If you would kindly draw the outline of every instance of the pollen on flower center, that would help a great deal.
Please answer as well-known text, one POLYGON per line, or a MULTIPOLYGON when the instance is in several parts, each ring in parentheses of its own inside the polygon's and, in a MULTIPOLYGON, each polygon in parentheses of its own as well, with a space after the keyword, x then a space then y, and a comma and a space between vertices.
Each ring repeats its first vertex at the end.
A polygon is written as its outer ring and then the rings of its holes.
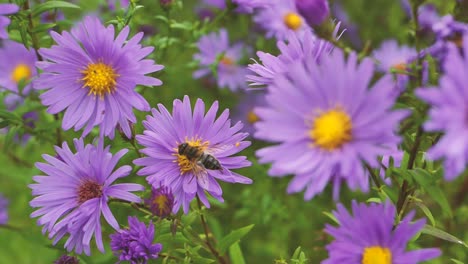
POLYGON ((383 248, 378 246, 375 246, 371 247, 366 247, 363 254, 362 259, 362 264, 391 264, 392 262, 392 256, 391 251, 387 248, 383 248))
MULTIPOLYGON (((181 156, 178 152, 178 149, 175 149, 176 153, 177 160, 176 160, 179 166, 181 175, 182 174, 184 174, 188 172, 192 172, 196 171, 200 169, 200 167, 197 163, 197 160, 198 156, 193 153, 191 153, 190 157, 186 157, 188 156, 183 154, 181 156)), ((201 151, 205 151, 209 145, 209 141, 203 141, 200 139, 192 139, 190 140, 186 140, 185 143, 188 143, 189 147, 193 148, 197 148, 201 151)))
POLYGON ((303 22, 301 16, 296 13, 292 12, 288 12, 283 18, 283 20, 286 26, 290 29, 295 30, 299 29, 302 25, 303 22))
POLYGON ((96 63, 91 63, 87 65, 86 69, 81 72, 83 75, 82 81, 84 82, 83 87, 89 88, 88 95, 98 95, 102 97, 106 94, 113 92, 116 88, 116 80, 119 75, 115 73, 114 69, 110 66, 101 62, 96 63))
POLYGON ((352 137, 352 125, 351 120, 347 113, 339 108, 338 108, 322 113, 317 117, 313 121, 312 127, 309 132, 309 136, 313 141, 314 144, 322 148, 330 151, 336 149, 340 147, 345 143, 350 141, 352 137))
POLYGON ((22 80, 27 80, 31 78, 32 74, 31 70, 29 66, 25 64, 18 64, 14 69, 11 75, 11 79, 16 83, 18 83, 22 80))
POLYGON ((247 113, 247 121, 251 124, 258 122, 260 120, 259 117, 255 114, 253 110, 252 110, 247 113))
POLYGON ((83 180, 78 188, 78 201, 80 204, 94 198, 98 198, 102 196, 103 192, 103 186, 91 180, 83 180))

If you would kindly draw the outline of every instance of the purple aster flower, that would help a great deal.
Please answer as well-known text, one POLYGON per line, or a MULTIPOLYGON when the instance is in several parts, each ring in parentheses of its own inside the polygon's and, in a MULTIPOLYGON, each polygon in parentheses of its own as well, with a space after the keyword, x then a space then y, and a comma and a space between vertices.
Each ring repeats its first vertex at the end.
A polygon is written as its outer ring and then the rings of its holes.
POLYGON ((254 17, 254 21, 262 27, 266 32, 266 37, 270 38, 274 37, 278 40, 282 40, 286 38, 289 30, 293 30, 297 34, 303 34, 303 32, 311 30, 311 29, 306 22, 303 16, 300 15, 295 5, 294 0, 272 0, 270 5, 268 7, 260 9, 258 13, 254 17))
POLYGON ((328 2, 327 0, 295 0, 296 7, 300 14, 306 19, 307 23, 312 26, 319 25, 328 17, 330 12, 328 2))
POLYGON ((146 129, 143 135, 136 135, 137 142, 147 148, 140 151, 148 156, 135 160, 134 163, 144 167, 137 174, 148 176, 147 181, 153 186, 167 186, 171 188, 175 198, 174 213, 176 213, 182 205, 185 213, 189 211, 189 203, 197 195, 206 207, 210 206, 205 191, 223 203, 222 190, 217 180, 234 183, 251 184, 252 180, 229 170, 250 166, 252 164, 243 156, 230 157, 251 145, 249 141, 243 141, 249 134, 239 132, 243 125, 238 121, 233 127, 229 118, 229 110, 225 110, 216 120, 218 101, 214 102, 205 116, 205 104, 200 98, 196 101, 193 114, 189 97, 185 96, 183 101, 175 100, 173 104, 173 111, 172 116, 163 105, 159 104, 157 109, 152 109, 152 116, 147 116, 147 120, 143 122, 146 129), (204 157, 202 160, 201 153, 204 157))
MULTIPOLYGON (((280 51, 280 55, 276 56, 260 51, 256 53, 263 65, 258 62, 248 65, 248 69, 256 75, 246 75, 247 81, 251 82, 250 86, 268 85, 272 84, 275 78, 283 73, 289 71, 290 65, 298 61, 302 61, 305 59, 312 59, 318 62, 319 59, 322 53, 329 53, 333 50, 334 46, 325 40, 319 39, 310 31, 305 31, 303 35, 299 36, 291 31, 289 31, 285 41, 278 41, 277 46, 280 51)), ((340 38, 342 33, 338 35, 341 22, 337 24, 333 33, 333 38, 338 39, 340 38)))
POLYGON ((215 7, 221 9, 225 9, 226 7, 226 1, 224 0, 203 0, 203 3, 207 5, 215 7))
POLYGON ((331 10, 335 18, 342 23, 344 28, 346 28, 347 33, 346 36, 353 45, 353 46, 358 47, 358 48, 362 46, 362 41, 359 34, 359 29, 357 25, 351 20, 346 11, 343 7, 341 3, 337 1, 334 1, 331 7, 331 10))
POLYGON ((107 0, 109 9, 115 11, 117 8, 117 6, 119 3, 119 7, 125 9, 127 9, 130 3, 130 0, 107 0))
POLYGON ((213 32, 202 37, 198 42, 198 47, 200 52, 194 55, 194 59, 199 61, 201 67, 202 68, 194 72, 193 77, 197 79, 212 73, 213 65, 217 64, 216 71, 216 78, 219 87, 223 87, 227 86, 230 90, 234 91, 246 87, 245 77, 247 70, 245 66, 238 64, 244 54, 245 48, 242 43, 237 43, 231 46, 230 47, 228 33, 223 27, 219 33, 213 32))
POLYGON ((65 248, 69 251, 73 250, 80 255, 83 251, 90 256, 90 242, 94 234, 97 247, 100 251, 104 252, 101 230, 101 214, 114 229, 119 230, 119 225, 109 208, 108 203, 110 197, 126 201, 140 203, 141 199, 131 192, 144 190, 142 185, 131 183, 112 184, 116 180, 130 174, 132 168, 127 165, 114 170, 119 160, 128 150, 124 149, 113 155, 109 152, 109 147, 104 148, 101 139, 98 146, 89 144, 84 145, 83 139, 74 139, 76 153, 72 152, 65 141, 61 147, 54 147, 58 156, 42 155, 48 163, 36 163, 36 167, 47 176, 34 176, 33 179, 36 183, 29 185, 35 198, 30 202, 31 207, 41 207, 30 215, 33 217, 39 217, 38 224, 43 226, 43 233, 49 232, 49 239, 54 238, 54 245, 65 235, 69 233, 69 237, 65 244, 65 248))
POLYGON ((439 21, 441 19, 439 15, 435 6, 436 5, 430 4, 425 4, 421 6, 420 6, 418 10, 418 16, 419 24, 420 28, 424 30, 431 29, 433 25, 439 21))
POLYGON ((389 40, 384 42, 383 42, 379 48, 373 52, 373 57, 379 61, 378 70, 384 73, 391 73, 396 72, 395 76, 397 89, 396 94, 398 94, 404 90, 409 80, 409 76, 407 72, 410 70, 407 65, 411 63, 417 55, 416 49, 404 45, 400 46, 398 44, 395 40, 389 40))
POLYGON ((240 121, 245 125, 242 131, 248 132, 251 136, 254 132, 254 124, 259 121, 259 117, 255 113, 253 108, 266 105, 265 96, 264 91, 251 91, 253 92, 245 93, 240 100, 233 119, 235 121, 240 121))
POLYGON ((31 89, 31 85, 27 84, 37 75, 37 71, 35 67, 35 64, 37 60, 34 50, 27 50, 24 45, 10 40, 4 40, 0 50, 0 72, 0 88, 4 88, 14 93, 19 94, 19 87, 22 83, 27 85, 23 89, 22 94, 27 95, 31 89))
POLYGON ((266 8, 272 2, 269 0, 232 0, 233 3, 237 4, 238 8, 237 9, 238 12, 245 13, 251 13, 256 9, 266 8))
POLYGON ((139 221, 137 217, 128 217, 128 221, 129 225, 128 229, 120 230, 110 236, 111 240, 111 248, 115 255, 118 255, 120 261, 128 261, 132 264, 146 264, 151 259, 157 259, 160 251, 162 250, 162 245, 159 243, 153 244, 154 237, 155 233, 154 226, 152 222, 149 223, 148 228, 144 223, 139 221))
POLYGON ((145 200, 145 204, 148 205, 153 215, 157 216, 161 218, 164 218, 170 215, 173 209, 174 205, 174 196, 170 188, 164 186, 160 186, 156 188, 152 187, 151 197, 145 200))
POLYGON ((368 177, 362 165, 363 161, 374 167, 378 167, 377 157, 386 153, 392 147, 401 141, 396 132, 400 121, 407 113, 403 111, 391 111, 396 98, 392 95, 394 85, 390 76, 383 77, 369 88, 374 74, 374 65, 370 59, 365 59, 358 65, 356 53, 350 54, 347 61, 342 50, 336 49, 330 55, 322 56, 319 65, 311 58, 290 66, 290 71, 276 78, 274 83, 268 87, 266 98, 268 106, 256 108, 255 112, 261 120, 255 124, 256 132, 254 137, 278 144, 256 151, 261 163, 273 163, 269 172, 271 176, 284 176, 288 174, 296 174, 288 188, 289 193, 298 192, 304 189, 306 201, 323 191, 328 182, 334 182, 334 198, 337 199, 341 182, 345 181, 351 189, 368 190, 368 177))
POLYGON ((17 5, 13 4, 0 4, 0 39, 6 39, 8 38, 8 34, 6 28, 10 23, 10 19, 4 15, 8 15, 13 14, 19 11, 19 7, 17 5))
POLYGON ((463 37, 462 55, 459 49, 453 44, 449 49, 443 67, 444 73, 440 79, 438 88, 424 88, 416 90, 416 95, 424 100, 431 105, 431 109, 429 113, 430 119, 425 123, 424 127, 426 131, 442 131, 446 134, 427 152, 429 159, 444 159, 445 179, 452 180, 465 170, 466 165, 468 161, 468 125, 467 127, 468 114, 466 105, 468 100, 468 87, 465 85, 468 81, 468 77, 465 72, 468 67, 468 62, 466 59, 468 55, 468 34, 463 37))
POLYGON ((74 256, 62 255, 60 258, 55 261, 54 260, 54 264, 78 264, 80 263, 78 258, 74 256))
POLYGON ((395 206, 389 202, 382 204, 371 204, 359 203, 352 201, 352 216, 341 203, 337 205, 337 210, 332 212, 341 225, 337 227, 326 224, 325 232, 332 236, 336 239, 326 247, 330 257, 320 263, 325 264, 340 264, 344 263, 351 264, 391 263, 398 264, 396 263, 414 264, 438 257, 442 252, 436 248, 420 249, 406 252, 406 248, 411 238, 421 231, 425 223, 425 219, 423 219, 413 222, 414 212, 409 213, 395 228, 394 225, 396 214, 395 206))
POLYGON ((8 200, 5 198, 0 193, 0 225, 3 225, 7 223, 8 221, 8 200))
POLYGON ((86 17, 84 21, 79 24, 69 32, 64 31, 61 35, 55 32, 51 32, 52 37, 58 44, 47 49, 43 48, 39 50, 45 61, 37 63, 37 66, 44 71, 34 83, 36 89, 46 89, 47 91, 40 96, 42 103, 48 107, 48 113, 55 114, 65 110, 62 125, 64 131, 74 127, 76 131, 84 127, 83 136, 87 135, 94 126, 100 126, 100 134, 113 138, 117 124, 121 127, 127 137, 132 137, 129 122, 136 123, 136 118, 133 112, 133 108, 143 111, 149 111, 150 107, 147 101, 135 91, 136 84, 149 86, 162 84, 161 80, 144 75, 163 69, 163 65, 155 65, 153 60, 143 59, 155 49, 151 47, 142 47, 139 43, 143 36, 143 32, 126 41, 130 30, 128 26, 123 28, 121 32, 116 36, 112 25, 105 28, 97 18, 86 17))

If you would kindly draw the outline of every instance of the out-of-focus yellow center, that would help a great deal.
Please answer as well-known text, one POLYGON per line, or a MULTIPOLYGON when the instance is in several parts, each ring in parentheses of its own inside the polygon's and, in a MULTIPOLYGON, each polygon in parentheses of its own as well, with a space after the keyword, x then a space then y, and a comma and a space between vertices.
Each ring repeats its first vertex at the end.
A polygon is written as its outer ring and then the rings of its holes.
POLYGON ((312 127, 309 131, 309 136, 313 141, 315 145, 327 150, 331 151, 340 147, 345 143, 351 140, 352 136, 352 123, 350 118, 346 112, 339 108, 335 108, 335 109, 324 112, 319 115, 315 118, 313 122, 312 127))
POLYGON ((283 18, 283 20, 286 26, 290 29, 295 30, 299 29, 302 25, 303 22, 301 16, 296 13, 292 12, 288 12, 283 18))
POLYGON ((259 121, 259 117, 255 114, 253 110, 252 110, 247 113, 247 120, 250 124, 257 123, 255 122, 259 121))
POLYGON ((156 196, 153 201, 154 204, 157 204, 157 207, 160 215, 162 215, 168 210, 167 205, 168 207, 168 199, 165 194, 164 196, 163 194, 156 196))
POLYGON ((405 71, 407 70, 407 66, 406 63, 400 63, 393 65, 392 68, 398 71, 405 71))
POLYGON ((364 252, 362 258, 362 264, 391 264, 392 262, 392 256, 391 252, 388 248, 384 248, 377 246, 373 246, 375 247, 368 247, 364 249, 364 252))
POLYGON ((25 64, 18 64, 14 69, 11 75, 11 79, 16 83, 18 83, 22 80, 27 80, 31 78, 32 74, 32 72, 29 66, 25 64))
POLYGON ((227 66, 230 65, 234 65, 234 59, 233 61, 230 57, 224 56, 223 56, 220 61, 220 64, 227 65, 227 66))
MULTIPOLYGON (((195 158, 189 158, 185 155, 181 155, 178 153, 178 149, 175 149, 176 154, 174 155, 177 157, 176 162, 178 163, 180 170, 180 174, 184 174, 188 172, 195 172, 199 170, 200 168, 195 158)), ((203 141, 200 139, 193 139, 189 140, 184 141, 189 144, 190 147, 194 148, 198 148, 201 152, 206 150, 207 149, 209 145, 209 141, 203 141)))
POLYGON ((119 75, 115 73, 114 69, 110 66, 101 62, 96 63, 92 63, 88 64, 87 68, 81 72, 83 75, 82 81, 84 82, 83 87, 88 87, 89 91, 88 95, 98 95, 102 97, 106 94, 113 92, 116 88, 116 80, 119 75))

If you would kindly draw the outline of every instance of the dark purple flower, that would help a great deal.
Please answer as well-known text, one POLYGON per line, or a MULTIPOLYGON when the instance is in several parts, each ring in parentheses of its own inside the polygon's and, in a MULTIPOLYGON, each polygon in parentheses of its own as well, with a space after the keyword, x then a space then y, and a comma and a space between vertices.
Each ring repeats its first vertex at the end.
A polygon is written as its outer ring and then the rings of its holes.
POLYGON ((75 139, 74 143, 76 150, 75 154, 71 151, 66 142, 62 143, 62 148, 56 146, 55 150, 59 158, 44 154, 43 157, 48 163, 36 163, 36 167, 47 176, 34 176, 33 179, 36 183, 29 185, 35 198, 30 202, 31 207, 38 208, 30 217, 39 217, 38 224, 43 226, 43 233, 49 232, 49 239, 54 238, 54 245, 65 235, 69 233, 69 237, 65 243, 65 248, 69 251, 73 250, 80 255, 83 251, 90 256, 90 241, 94 235, 99 251, 104 252, 101 229, 101 214, 114 229, 119 230, 119 225, 109 208, 108 203, 110 197, 126 201, 140 203, 141 199, 131 192, 144 190, 142 185, 131 183, 112 184, 118 179, 127 176, 133 169, 127 165, 114 169, 119 160, 128 150, 124 149, 113 155, 109 152, 109 147, 104 148, 101 139, 97 146, 89 144, 84 145, 83 139, 75 139))
POLYGON ((74 256, 73 256, 64 255, 60 257, 60 258, 55 261, 54 260, 54 264, 78 264, 80 263, 78 258, 74 256))
POLYGON ((7 33, 6 28, 10 23, 10 19, 4 15, 8 15, 13 14, 19 11, 19 7, 17 5, 13 4, 0 4, 0 39, 7 39, 8 37, 8 31, 7 33))
POLYGON ((151 197, 145 200, 145 203, 150 209, 153 214, 161 218, 165 218, 171 214, 174 206, 174 196, 170 188, 163 186, 157 187, 152 187, 151 197))
POLYGON ((314 26, 319 25, 328 17, 330 12, 329 9, 328 0, 295 0, 296 7, 300 14, 305 18, 309 25, 314 26))
POLYGON ((394 205, 389 202, 382 204, 371 204, 359 203, 352 201, 352 214, 350 214, 342 204, 337 204, 337 209, 333 213, 341 226, 335 227, 330 225, 326 225, 325 232, 333 236, 335 240, 326 246, 329 254, 329 258, 321 262, 323 264, 373 264, 377 263, 384 264, 398 263, 405 264, 415 264, 438 257, 442 252, 436 248, 421 249, 410 251, 406 251, 407 245, 412 237, 421 231, 425 223, 425 219, 423 219, 413 222, 414 212, 409 213, 395 228, 394 223, 396 216, 396 210, 394 205))
POLYGON ((153 60, 143 59, 153 51, 154 47, 142 47, 139 43, 143 36, 143 32, 126 41, 130 30, 128 26, 123 28, 117 37, 113 26, 104 27, 97 18, 87 17, 69 32, 64 31, 61 35, 55 32, 51 32, 51 36, 58 43, 50 48, 43 48, 39 50, 45 61, 37 63, 37 66, 44 71, 34 83, 36 89, 43 89, 48 90, 40 96, 42 103, 48 107, 47 111, 52 114, 64 111, 62 127, 65 131, 73 127, 76 131, 84 128, 83 135, 87 135, 95 126, 100 126, 100 135, 113 138, 118 123, 127 137, 132 137, 129 122, 136 123, 136 118, 133 112, 133 108, 143 111, 149 111, 150 107, 146 99, 135 91, 136 84, 149 86, 162 84, 161 80, 144 75, 161 70, 164 66, 154 64, 153 60))
POLYGON ((5 198, 0 193, 0 225, 3 225, 7 223, 8 221, 8 200, 5 198))
POLYGON ((154 226, 152 222, 149 223, 148 228, 144 223, 139 221, 137 217, 132 217, 128 216, 128 222, 129 226, 128 229, 122 229, 111 235, 110 234, 111 242, 111 248, 115 255, 118 255, 120 261, 128 261, 132 264, 146 264, 151 259, 157 259, 160 251, 162 250, 162 245, 159 243, 153 244, 154 237, 155 233, 154 226))
POLYGON ((147 116, 147 120, 142 123, 146 129, 142 135, 136 135, 137 142, 145 147, 141 152, 148 156, 134 160, 135 165, 144 166, 137 174, 147 176, 147 180, 153 187, 162 185, 171 188, 175 198, 173 213, 176 213, 182 205, 184 212, 188 213, 190 203, 197 195, 205 206, 210 207, 206 192, 223 203, 222 190, 217 180, 234 183, 251 184, 252 180, 230 170, 246 167, 252 164, 243 156, 231 156, 248 147, 251 143, 244 140, 249 134, 239 132, 244 126, 239 122, 232 126, 229 117, 229 110, 225 110, 217 119, 218 102, 214 102, 205 115, 205 103, 199 98, 196 103, 193 112, 189 97, 185 96, 183 100, 174 100, 172 114, 162 105, 158 104, 158 109, 152 108, 152 116, 147 116), (179 146, 184 143, 188 144, 191 150, 197 150, 210 155, 219 162, 219 169, 207 169, 204 164, 196 158, 188 158, 185 153, 179 154, 179 146))
POLYGON ((462 43, 462 55, 459 48, 453 44, 449 45, 447 53, 443 65, 443 74, 440 79, 438 88, 423 88, 416 90, 416 95, 431 105, 429 113, 430 119, 425 123, 424 127, 426 131, 440 131, 444 132, 444 136, 428 151, 428 158, 435 160, 440 159, 444 160, 445 179, 452 180, 461 174, 465 169, 468 162, 468 112, 467 108, 468 94, 468 75, 465 73, 468 68, 468 35, 464 35, 462 43))
POLYGON ((255 124, 256 132, 254 137, 275 143, 276 145, 260 149, 257 153, 260 163, 273 163, 269 172, 272 177, 281 177, 290 174, 296 174, 288 188, 289 193, 299 192, 305 189, 305 199, 310 199, 322 191, 330 181, 334 184, 334 198, 338 199, 340 184, 345 181, 351 189, 369 190, 368 176, 362 164, 363 160, 373 167, 379 167, 377 157, 386 154, 391 148, 396 146, 401 140, 396 132, 400 121, 408 113, 404 111, 391 111, 396 100, 392 94, 394 87, 391 76, 385 76, 371 85, 374 72, 374 65, 370 59, 364 59, 359 64, 356 53, 351 53, 346 60, 343 51, 336 49, 332 53, 322 56, 318 65, 313 57, 291 65, 289 71, 275 79, 274 83, 268 87, 266 96, 267 106, 255 108, 255 112, 261 120, 255 124))

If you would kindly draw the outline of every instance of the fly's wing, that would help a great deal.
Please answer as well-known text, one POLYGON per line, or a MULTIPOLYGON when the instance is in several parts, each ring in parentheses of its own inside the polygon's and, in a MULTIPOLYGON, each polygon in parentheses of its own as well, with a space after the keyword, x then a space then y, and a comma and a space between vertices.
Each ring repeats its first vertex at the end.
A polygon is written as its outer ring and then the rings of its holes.
POLYGON ((197 179, 198 185, 204 189, 207 190, 209 189, 209 181, 208 174, 207 170, 201 165, 199 166, 195 166, 194 172, 193 172, 195 176, 197 179))
MULTIPOLYGON (((232 144, 228 144, 226 145, 215 145, 211 147, 207 150, 205 152, 211 155, 216 158, 216 154, 222 153, 236 146, 232 144)), ((220 163, 221 169, 219 170, 223 173, 222 174, 228 175, 232 175, 233 174, 220 163)))

